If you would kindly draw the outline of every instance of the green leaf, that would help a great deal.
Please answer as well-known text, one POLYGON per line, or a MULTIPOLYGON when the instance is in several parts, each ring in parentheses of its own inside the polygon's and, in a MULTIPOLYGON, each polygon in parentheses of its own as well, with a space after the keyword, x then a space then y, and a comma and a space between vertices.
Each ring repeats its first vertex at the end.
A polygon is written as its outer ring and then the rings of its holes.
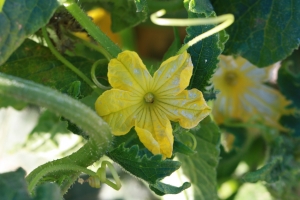
POLYGON ((27 188, 27 184, 25 180, 25 175, 26 173, 21 167, 14 172, 10 172, 2 174, 0 174, 0 195, 1 199, 6 200, 29 200, 31 199, 28 193, 27 188))
POLYGON ((298 137, 300 137, 300 114, 298 113, 299 114, 289 115, 285 115, 280 118, 280 123, 284 126, 288 128, 293 130, 293 136, 298 137))
POLYGON ((208 15, 209 16, 214 13, 213 8, 213 7, 210 2, 209 0, 189 0, 188 3, 189 1, 188 7, 189 11, 194 12, 192 13, 205 14, 207 18, 208 15))
POLYGON ((181 153, 187 155, 192 155, 196 153, 195 151, 194 151, 189 147, 183 143, 179 141, 175 138, 174 140, 173 149, 173 153, 178 153, 176 152, 181 153))
POLYGON ((44 183, 46 184, 39 185, 36 189, 36 194, 33 200, 57 200, 61 199, 60 189, 58 185, 53 183, 44 183))
POLYGON ((200 200, 213 199, 218 199, 217 196, 216 168, 218 164, 220 151, 219 147, 220 143, 220 132, 218 126, 208 117, 202 120, 198 126, 190 130, 190 131, 195 137, 197 141, 197 145, 196 149, 197 153, 191 156, 187 156, 177 155, 179 159, 182 163, 182 168, 184 173, 191 181, 194 187, 194 199, 200 200))
POLYGON ((134 1, 136 5, 136 10, 137 8, 136 12, 148 12, 148 7, 147 0, 134 0, 134 1))
POLYGON ((134 27, 147 19, 147 13, 145 12, 137 12, 137 8, 135 4, 134 0, 111 0, 112 6, 111 14, 112 24, 111 28, 113 32, 118 32, 128 28, 134 27))
MULTIPOLYGON (((0 195, 1 199, 6 200, 32 200, 28 192, 27 187, 27 183, 25 179, 25 175, 26 173, 21 167, 14 172, 11 172, 0 174, 0 195)), ((58 185, 56 184, 50 183, 46 183, 37 187, 35 196, 33 200, 56 200, 61 199, 60 189, 58 185)))
POLYGON ((23 0, 6 0, 3 7, 2 12, 0 12, 0 22, 1 26, 0 33, 0 65, 4 63, 14 51, 20 46, 27 36, 32 34, 47 23, 54 12, 59 5, 57 0, 50 0, 46 1, 42 0, 31 1, 23 0))
POLYGON ((78 98, 80 95, 81 90, 80 92, 81 82, 79 81, 75 81, 67 85, 62 88, 61 87, 61 92, 64 93, 65 93, 72 97, 76 99, 78 99, 78 98))
POLYGON ((278 73, 278 80, 277 80, 280 90, 287 98, 288 99, 292 101, 293 105, 299 109, 300 109, 300 80, 300 58, 299 60, 300 51, 296 51, 293 55, 283 62, 281 67, 278 73))
MULTIPOLYGON (((70 87, 73 87, 74 81, 81 80, 75 73, 70 70, 65 66, 51 53, 49 49, 30 40, 25 40, 23 44, 13 53, 6 63, 0 66, 0 71, 5 73, 23 78, 60 90, 64 91, 68 94, 68 88, 72 94, 70 87)), ((90 74, 90 70, 92 65, 92 62, 83 58, 77 57, 66 57, 66 58, 82 71, 86 74, 90 74)), ((81 81, 80 91, 75 86, 75 93, 80 94, 81 98, 91 93, 92 90, 85 82, 81 81)))
MULTIPOLYGON (((227 41, 228 37, 225 32, 226 31, 222 31, 209 37, 204 39, 191 47, 189 47, 188 52, 190 53, 194 67, 193 75, 190 82, 189 88, 196 88, 201 91, 205 91, 205 87, 210 85, 209 81, 215 70, 219 61, 218 57, 223 50, 224 44, 227 41)), ((188 12, 189 18, 203 18, 212 17, 216 16, 209 1, 203 1, 187 0, 184 5, 188 12)), ((203 26, 191 26, 186 29, 187 35, 184 41, 186 43, 194 38, 199 35, 213 28, 213 25, 207 25, 203 26)))
POLYGON ((225 53, 231 55, 239 55, 245 58, 257 66, 262 67, 267 66, 276 62, 282 60, 292 53, 293 50, 299 46, 300 42, 299 34, 300 30, 300 0, 288 0, 284 1, 272 0, 221 0, 212 0, 213 5, 217 14, 220 15, 228 13, 234 14, 236 22, 227 29, 230 39, 226 44, 225 53))
POLYGON ((162 160, 162 155, 157 155, 150 157, 148 157, 145 155, 141 157, 138 155, 139 151, 138 145, 135 145, 130 148, 125 148, 123 144, 118 147, 107 153, 109 157, 120 165, 127 171, 133 175, 148 182, 150 184, 156 184, 157 181, 162 179, 167 176, 168 176, 180 167, 180 163, 177 161, 168 160, 170 159, 162 160))
POLYGON ((300 187, 299 183, 300 177, 300 162, 299 158, 300 146, 299 147, 300 139, 298 138, 293 138, 295 137, 281 135, 281 136, 276 138, 274 142, 270 144, 270 154, 269 159, 270 164, 274 159, 281 159, 280 166, 280 170, 275 173, 269 175, 274 179, 277 177, 279 177, 278 181, 272 183, 266 184, 267 188, 275 199, 288 199, 295 200, 299 199, 299 191, 300 187))
POLYGON ((280 157, 276 157, 278 158, 274 158, 271 162, 266 164, 266 165, 259 169, 253 172, 249 172, 245 174, 242 178, 244 182, 257 183, 255 182, 262 181, 266 181, 267 183, 271 183, 279 180, 279 175, 281 171, 280 167, 281 159, 280 157))
POLYGON ((183 185, 179 187, 174 186, 160 182, 155 183, 157 184, 150 184, 150 189, 156 193, 156 194, 161 196, 167 194, 177 194, 190 187, 192 185, 188 182, 183 183, 183 185))

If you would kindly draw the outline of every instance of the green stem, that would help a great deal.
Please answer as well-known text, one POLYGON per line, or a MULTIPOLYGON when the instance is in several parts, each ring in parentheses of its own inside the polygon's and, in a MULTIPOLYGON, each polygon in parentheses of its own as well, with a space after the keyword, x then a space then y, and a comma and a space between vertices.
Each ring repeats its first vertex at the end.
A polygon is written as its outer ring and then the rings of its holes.
POLYGON ((108 55, 112 58, 116 58, 119 53, 121 53, 121 49, 109 39, 109 37, 104 34, 91 20, 80 8, 73 0, 70 0, 65 3, 64 4, 65 7, 69 12, 90 35, 106 50, 108 55))
POLYGON ((35 104, 42 107, 45 107, 51 111, 57 113, 62 116, 68 119, 79 127, 89 135, 91 139, 95 140, 98 147, 102 149, 107 149, 109 146, 112 139, 112 135, 109 126, 91 109, 85 105, 78 101, 70 97, 48 87, 43 86, 39 84, 19 78, 1 73, 0 74, 0 95, 2 95, 29 103, 35 104))
POLYGON ((54 54, 57 59, 61 61, 61 62, 75 73, 87 83, 92 89, 96 89, 97 88, 96 85, 94 85, 92 81, 87 77, 70 62, 66 59, 56 50, 49 37, 47 31, 45 27, 42 28, 42 33, 45 40, 48 46, 48 47, 53 54, 54 54))
POLYGON ((42 177, 51 172, 62 171, 67 171, 65 170, 79 172, 83 172, 91 176, 95 176, 98 174, 86 168, 72 164, 57 164, 55 165, 49 166, 40 171, 32 180, 29 184, 28 187, 28 191, 31 193, 38 182, 42 177))
MULTIPOLYGON (((90 140, 82 147, 76 152, 66 157, 46 163, 40 166, 33 171, 26 177, 26 181, 30 184, 34 179, 37 176, 45 169, 51 168, 52 167, 58 165, 66 164, 79 166, 83 167, 87 167, 97 161, 103 156, 107 149, 101 148, 99 148, 93 140, 90 140)), ((56 180, 63 176, 67 176, 71 177, 76 176, 77 172, 72 171, 67 168, 63 170, 65 171, 58 171, 47 174, 47 178, 56 179, 56 180)), ((64 188, 65 192, 67 190, 66 186, 71 184, 70 182, 65 185, 64 184, 64 188)))
POLYGON ((80 172, 77 172, 72 175, 71 176, 71 177, 64 181, 60 188, 61 190, 61 196, 62 196, 67 193, 67 192, 71 186, 78 178, 80 174, 80 172))

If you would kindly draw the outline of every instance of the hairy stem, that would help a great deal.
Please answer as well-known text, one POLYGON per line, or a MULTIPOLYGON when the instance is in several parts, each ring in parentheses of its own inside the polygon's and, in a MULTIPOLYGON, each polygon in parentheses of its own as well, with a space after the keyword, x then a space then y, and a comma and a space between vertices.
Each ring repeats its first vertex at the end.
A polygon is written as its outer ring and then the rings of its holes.
POLYGON ((112 139, 112 135, 109 126, 95 112, 85 105, 78 101, 68 96, 50 88, 37 84, 33 82, 12 76, 0 73, 0 94, 5 96, 14 98, 21 101, 38 105, 38 106, 45 107, 51 111, 57 113, 62 116, 68 119, 79 127, 89 135, 95 141, 99 148, 103 148, 104 149, 108 148, 109 144, 112 139))
POLYGON ((95 176, 98 175, 94 172, 88 169, 77 165, 71 164, 57 164, 55 165, 49 166, 44 168, 37 173, 36 175, 28 185, 28 191, 31 193, 38 182, 44 176, 51 172, 62 171, 67 171, 65 170, 79 172, 83 172, 91 176, 95 176))

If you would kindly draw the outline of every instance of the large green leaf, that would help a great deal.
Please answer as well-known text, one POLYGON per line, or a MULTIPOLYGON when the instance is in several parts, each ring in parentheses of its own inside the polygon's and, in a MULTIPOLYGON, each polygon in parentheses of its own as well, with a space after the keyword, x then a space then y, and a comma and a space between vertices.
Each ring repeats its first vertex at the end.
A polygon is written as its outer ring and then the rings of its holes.
MULTIPOLYGON (((202 91, 205 91, 205 87, 209 85, 209 81, 215 70, 219 61, 218 57, 221 53, 223 51, 224 45, 228 38, 224 30, 220 32, 202 40, 188 49, 189 54, 190 53, 194 67, 193 75, 190 82, 190 88, 196 88, 202 91)), ((216 16, 209 1, 191 0, 186 0, 184 5, 188 13, 189 18, 203 18, 212 17, 216 16)), ((213 28, 213 25, 206 25, 204 26, 191 26, 186 29, 187 35, 184 41, 186 43, 197 36, 213 28)))
POLYGON ((2 12, 0 12, 0 22, 1 26, 0 31, 0 65, 4 63, 14 51, 16 49, 20 46, 26 37, 32 34, 47 23, 54 12, 59 5, 57 0, 47 0, 49 1, 41 0, 30 1, 24 0, 6 0, 3 7, 2 12))
MULTIPOLYGON (((182 186, 178 187, 166 184, 160 182, 160 180, 167 176, 168 176, 180 167, 180 162, 176 161, 168 160, 170 159, 162 160, 162 155, 148 156, 147 152, 142 149, 140 149, 138 145, 134 145, 129 148, 125 148, 124 143, 119 146, 106 154, 109 156, 109 157, 123 167, 127 171, 138 178, 142 179, 148 182, 150 189, 154 191, 156 194, 160 195, 171 194, 175 194, 179 193, 189 187, 190 183, 185 182, 182 186)), ((115 142, 119 143, 118 141, 115 142)))
POLYGON ((140 6, 136 6, 134 0, 111 0, 109 1, 113 4, 111 7, 111 14, 112 24, 111 28, 113 32, 118 32, 124 30, 124 29, 133 27, 146 20, 147 19, 147 15, 145 7, 143 8, 142 12, 139 12, 139 9, 145 4, 136 4, 140 6))
POLYGON ((276 62, 282 60, 292 53, 293 50, 299 46, 300 42, 299 35, 300 37, 300 0, 287 0, 283 1, 277 0, 212 0, 216 13, 219 15, 227 13, 231 13, 235 15, 235 23, 227 29, 230 36, 229 40, 226 44, 225 53, 228 54, 240 55, 248 60, 257 66, 262 67, 267 66, 276 62))
POLYGON ((197 153, 191 156, 182 155, 178 155, 179 160, 182 162, 182 168, 184 173, 191 181, 194 187, 194 199, 201 200, 214 199, 218 199, 217 196, 216 168, 218 164, 220 151, 219 147, 220 143, 220 132, 218 127, 208 116, 196 127, 190 130, 190 131, 195 137, 197 141, 197 146, 195 150, 197 153))
POLYGON ((139 146, 135 145, 130 148, 125 148, 124 145, 120 145, 120 146, 109 152, 107 154, 110 158, 119 164, 127 171, 139 178, 144 180, 151 184, 155 184, 157 180, 160 180, 167 176, 168 176, 180 167, 180 163, 178 161, 174 161, 166 159, 167 160, 162 160, 162 156, 158 155, 150 157, 144 156, 140 157, 138 154, 139 150, 139 146))
MULTIPOLYGON (((21 167, 14 172, 10 172, 2 174, 0 174, 0 195, 1 199, 6 200, 32 200, 32 199, 29 194, 27 188, 27 183, 25 180, 25 175, 26 173, 21 167)), ((61 199, 60 190, 60 188, 55 184, 51 183, 47 183, 39 186, 36 189, 35 198, 34 196, 33 200, 48 200, 61 199)))
MULTIPOLYGON (((92 92, 92 90, 86 83, 82 81, 80 87, 80 91, 78 91, 78 87, 74 90, 74 81, 82 80, 74 73, 65 66, 51 53, 49 49, 30 40, 25 40, 23 44, 13 53, 6 63, 0 66, 0 71, 4 73, 16 76, 42 84, 72 95, 72 93, 80 94, 80 97, 86 96, 92 92)), ((92 62, 83 58, 77 57, 65 57, 83 72, 88 75, 92 66, 92 62)))

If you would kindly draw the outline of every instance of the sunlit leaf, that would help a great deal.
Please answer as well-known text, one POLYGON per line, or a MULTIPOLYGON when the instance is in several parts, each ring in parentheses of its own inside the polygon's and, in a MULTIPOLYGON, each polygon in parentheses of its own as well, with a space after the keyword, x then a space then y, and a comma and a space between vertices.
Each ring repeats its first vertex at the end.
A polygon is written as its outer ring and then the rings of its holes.
POLYGON ((1 26, 0 31, 0 65, 5 62, 12 53, 21 45, 25 38, 32 34, 47 23, 54 12, 59 5, 57 0, 50 0, 46 1, 42 0, 31 1, 21 0, 6 0, 1 13, 0 11, 0 22, 1 26))
MULTIPOLYGON (((190 53, 194 67, 193 75, 190 84, 189 88, 196 88, 201 91, 205 91, 205 87, 210 85, 209 81, 216 68, 219 61, 218 57, 221 53, 223 51, 224 45, 228 38, 224 30, 220 32, 202 40, 188 49, 189 54, 190 53)), ((189 18, 203 18, 212 17, 216 16, 209 1, 189 0, 191 1, 185 1, 185 8, 187 9, 189 18)), ((206 25, 204 26, 191 26, 186 29, 187 35, 184 41, 186 43, 197 36, 213 28, 213 25, 206 25)))

